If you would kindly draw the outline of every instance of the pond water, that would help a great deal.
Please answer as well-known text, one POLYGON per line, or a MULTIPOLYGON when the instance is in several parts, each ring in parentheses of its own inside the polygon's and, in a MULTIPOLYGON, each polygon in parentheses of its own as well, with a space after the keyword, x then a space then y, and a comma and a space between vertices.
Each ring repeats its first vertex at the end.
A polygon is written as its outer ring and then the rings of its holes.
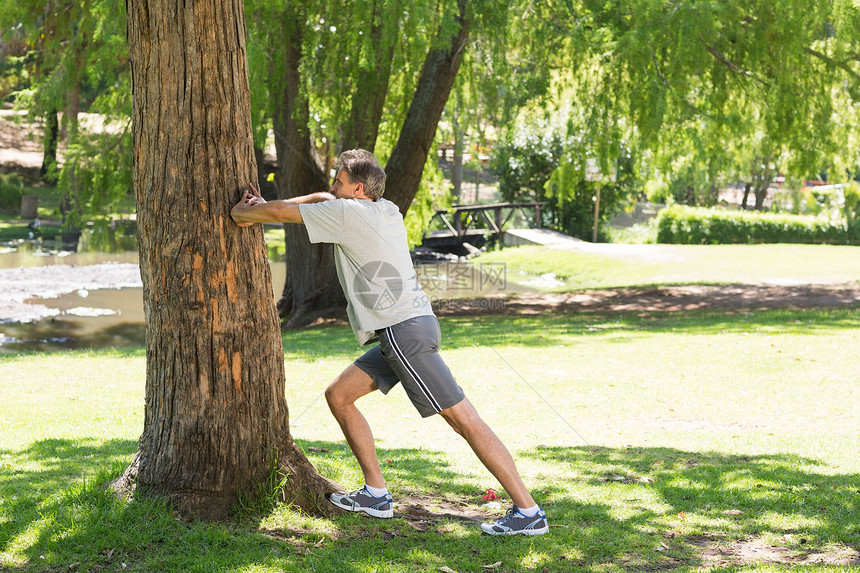
MULTIPOLYGON (((139 347, 145 345, 142 287, 127 284, 140 282, 136 267, 138 257, 136 252, 110 253, 75 253, 60 251, 36 251, 25 249, 0 249, 0 283, 6 282, 0 299, 15 296, 13 285, 21 288, 21 279, 10 273, 25 272, 34 285, 30 292, 40 292, 35 296, 19 296, 28 308, 40 308, 41 312, 35 318, 15 317, 0 304, 0 353, 15 353, 25 351, 46 351, 67 349, 139 347), (106 271, 125 270, 125 279, 107 280, 120 286, 113 288, 103 288, 97 284, 99 276, 104 277, 106 271), (92 275, 82 279, 77 271, 92 269, 92 275), (39 271, 53 271, 42 275, 39 271), (92 279, 96 282, 80 282, 92 279)), ((507 292, 529 290, 509 283, 505 266, 443 260, 415 265, 420 281, 435 308, 446 305, 452 299, 468 297, 478 299, 482 303, 493 304, 492 296, 507 292)), ((286 271, 285 262, 271 261, 274 293, 278 297, 283 287, 286 271)))

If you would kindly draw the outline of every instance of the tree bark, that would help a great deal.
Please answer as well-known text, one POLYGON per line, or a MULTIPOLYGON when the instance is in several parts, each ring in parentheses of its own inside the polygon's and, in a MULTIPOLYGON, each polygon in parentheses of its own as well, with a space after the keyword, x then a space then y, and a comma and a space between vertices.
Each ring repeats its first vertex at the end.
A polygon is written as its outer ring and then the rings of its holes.
POLYGON ((769 168, 764 168, 758 175, 756 179, 756 184, 754 189, 755 201, 755 210, 760 211, 764 209, 764 202, 767 196, 767 193, 775 175, 774 171, 769 168))
MULTIPOLYGON (((288 44, 284 53, 284 62, 276 62, 272 75, 280 78, 280 89, 271 89, 275 112, 273 124, 278 161, 277 186, 280 198, 287 198, 327 190, 329 186, 324 168, 316 154, 308 128, 309 111, 307 99, 299 91, 302 41, 302 20, 298 14, 292 13, 285 18, 283 24, 288 27, 288 44)), ((278 313, 285 321, 284 328, 297 328, 306 326, 319 318, 345 315, 346 301, 336 275, 333 247, 328 244, 310 244, 304 225, 286 224, 284 228, 286 249, 286 276, 284 288, 278 304, 278 313)))
POLYGON ((750 192, 752 188, 752 182, 746 182, 745 185, 744 192, 741 205, 741 210, 748 210, 748 200, 750 192))
POLYGON ((464 179, 464 160, 463 153, 465 133, 465 129, 460 125, 459 116, 459 105, 454 111, 452 115, 452 122, 454 142, 453 150, 452 173, 452 193, 455 203, 461 203, 462 187, 464 179))
POLYGON ((52 109, 46 113, 45 120, 43 147, 43 162, 40 169, 40 178, 46 181, 55 182, 57 175, 56 171, 59 134, 60 126, 59 127, 58 110, 52 109))
POLYGON ((147 350, 146 404, 144 426, 135 460, 119 483, 134 477, 143 494, 166 496, 186 518, 221 519, 228 517, 241 491, 253 495, 275 459, 287 478, 286 499, 311 512, 324 512, 323 494, 339 488, 317 473, 290 437, 281 340, 261 225, 241 229, 230 220, 229 210, 256 175, 250 116, 243 4, 241 0, 208 0, 185 4, 162 0, 127 0, 129 47, 132 71, 134 162, 139 248, 146 326, 147 350))
POLYGON ((454 83, 468 40, 470 22, 466 13, 466 0, 458 0, 459 15, 458 19, 459 27, 450 37, 446 45, 428 52, 417 87, 395 147, 386 165, 386 197, 397 205, 404 216, 418 191, 423 171, 438 124, 454 83))

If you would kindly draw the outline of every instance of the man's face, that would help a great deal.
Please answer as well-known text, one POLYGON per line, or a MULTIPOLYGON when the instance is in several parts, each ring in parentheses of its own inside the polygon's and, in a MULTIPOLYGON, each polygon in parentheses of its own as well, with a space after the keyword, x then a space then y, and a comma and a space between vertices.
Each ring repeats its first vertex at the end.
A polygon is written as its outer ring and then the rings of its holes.
POLYGON ((335 180, 332 185, 330 190, 332 194, 339 198, 355 198, 355 191, 362 185, 358 183, 350 183, 348 175, 345 170, 341 168, 337 172, 335 180))

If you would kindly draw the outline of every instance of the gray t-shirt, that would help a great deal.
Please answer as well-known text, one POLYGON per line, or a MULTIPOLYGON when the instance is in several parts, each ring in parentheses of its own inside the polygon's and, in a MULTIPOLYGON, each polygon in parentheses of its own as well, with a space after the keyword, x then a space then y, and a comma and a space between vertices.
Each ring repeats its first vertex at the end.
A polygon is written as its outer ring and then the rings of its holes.
POLYGON ((403 219, 396 205, 385 199, 374 201, 363 199, 339 199, 317 203, 299 205, 311 243, 333 243, 338 277, 348 302, 347 309, 348 318, 357 338, 363 346, 377 340, 375 331, 415 317, 433 314, 429 299, 421 288, 410 256, 403 219))

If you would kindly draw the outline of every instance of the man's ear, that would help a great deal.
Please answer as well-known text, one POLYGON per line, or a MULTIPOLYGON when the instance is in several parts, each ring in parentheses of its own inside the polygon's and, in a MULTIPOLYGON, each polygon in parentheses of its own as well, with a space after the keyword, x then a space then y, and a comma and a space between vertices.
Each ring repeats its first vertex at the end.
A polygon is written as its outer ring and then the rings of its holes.
POLYGON ((359 182, 353 192, 353 197, 359 198, 360 197, 365 197, 364 191, 364 187, 363 183, 359 182))

